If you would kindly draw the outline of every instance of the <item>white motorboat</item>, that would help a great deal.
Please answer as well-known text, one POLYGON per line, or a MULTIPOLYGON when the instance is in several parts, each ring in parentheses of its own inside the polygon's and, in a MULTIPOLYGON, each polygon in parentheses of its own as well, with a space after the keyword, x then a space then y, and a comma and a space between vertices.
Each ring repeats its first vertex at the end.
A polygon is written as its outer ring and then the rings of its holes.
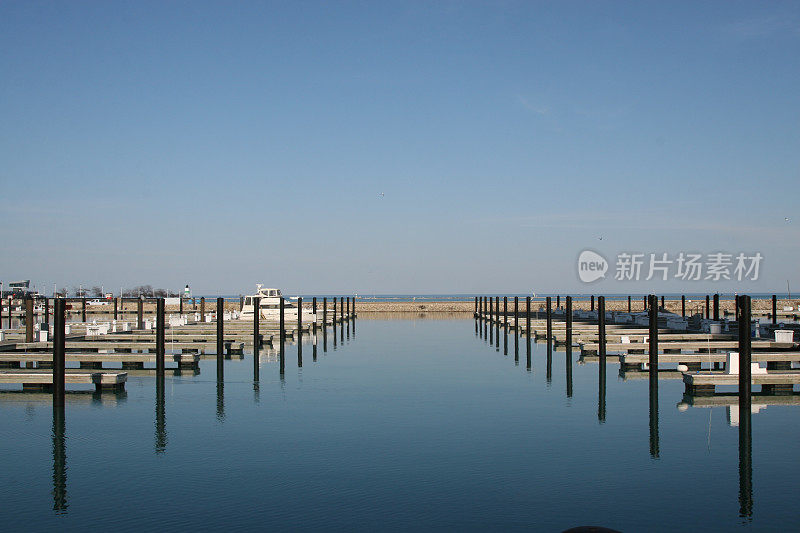
MULTIPOLYGON (((243 305, 239 319, 244 320, 253 320, 255 309, 255 298, 259 298, 259 309, 261 318, 271 320, 279 320, 280 308, 280 303, 282 299, 284 303, 284 320, 287 322, 297 320, 298 308, 295 302, 288 300, 283 297, 280 289, 270 288, 265 288, 260 284, 258 284, 256 294, 244 297, 243 305)), ((316 315, 308 311, 302 311, 303 322, 308 323, 316 320, 316 315)))

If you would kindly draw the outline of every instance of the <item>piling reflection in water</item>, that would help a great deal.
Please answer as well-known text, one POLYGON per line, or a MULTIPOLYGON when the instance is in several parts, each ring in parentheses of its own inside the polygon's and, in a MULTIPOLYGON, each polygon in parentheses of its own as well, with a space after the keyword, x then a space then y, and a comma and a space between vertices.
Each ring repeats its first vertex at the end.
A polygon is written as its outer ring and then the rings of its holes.
POLYGON ((546 342, 546 382, 549 388, 552 382, 552 362, 553 348, 551 340, 548 338, 546 342))
POLYGON ((156 454, 161 454, 165 452, 168 440, 166 428, 165 409, 165 384, 163 376, 156 379, 156 393, 155 446, 155 450, 156 454))
POLYGON ((298 331, 297 354, 297 360, 298 368, 302 368, 303 364, 302 354, 303 338, 302 331, 298 331))
POLYGON ((66 439, 65 432, 65 415, 64 404, 53 405, 52 440, 52 447, 53 463, 52 478, 53 488, 52 492, 53 500, 53 510, 60 514, 66 514, 68 506, 67 493, 66 439))
POLYGON ((531 339, 528 333, 526 336, 526 368, 529 372, 532 370, 531 349, 531 339))
POLYGON ((650 455, 654 458, 659 458, 659 430, 658 425, 659 421, 658 404, 658 381, 649 380, 649 433, 650 455))
POLYGON ((598 422, 604 423, 606 419, 606 364, 600 364, 599 366, 598 381, 599 379, 598 388, 598 422))
POLYGON ((752 517, 753 509, 752 463, 752 438, 751 411, 749 402, 745 409, 740 408, 739 431, 739 500, 740 508, 739 513, 741 517, 746 518, 752 517))
POLYGON ((216 417, 219 422, 224 422, 225 416, 224 393, 224 382, 218 379, 216 385, 216 417))

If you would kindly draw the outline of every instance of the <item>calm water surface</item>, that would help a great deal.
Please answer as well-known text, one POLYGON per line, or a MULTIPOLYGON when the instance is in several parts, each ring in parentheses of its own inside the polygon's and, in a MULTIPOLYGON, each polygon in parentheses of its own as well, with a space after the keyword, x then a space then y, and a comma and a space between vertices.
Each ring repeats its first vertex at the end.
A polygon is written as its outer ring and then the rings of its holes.
POLYGON ((556 351, 548 358, 545 344, 532 344, 529 370, 524 337, 519 340, 516 359, 513 336, 495 346, 477 335, 473 320, 419 319, 411 320, 359 320, 356 331, 334 348, 330 336, 324 353, 320 336, 315 363, 311 343, 303 345, 303 367, 297 368, 297 346, 288 346, 284 378, 274 357, 262 357, 259 382, 254 384, 252 355, 224 362, 224 384, 217 383, 215 361, 203 360, 198 376, 167 376, 163 401, 158 401, 154 377, 130 377, 125 396, 68 394, 64 423, 54 419, 48 396, 0 392, 3 529, 79 528, 152 529, 247 529, 271 527, 286 529, 444 529, 533 528, 556 531, 587 523, 632 531, 708 528, 766 530, 796 527, 800 514, 795 503, 800 472, 797 443, 800 436, 800 408, 771 405, 752 417, 752 505, 746 481, 748 472, 740 472, 738 427, 730 426, 727 407, 677 409, 684 392, 680 380, 660 380, 657 414, 650 411, 648 379, 621 379, 617 364, 608 364, 604 405, 599 394, 597 363, 579 364, 577 355, 556 351))

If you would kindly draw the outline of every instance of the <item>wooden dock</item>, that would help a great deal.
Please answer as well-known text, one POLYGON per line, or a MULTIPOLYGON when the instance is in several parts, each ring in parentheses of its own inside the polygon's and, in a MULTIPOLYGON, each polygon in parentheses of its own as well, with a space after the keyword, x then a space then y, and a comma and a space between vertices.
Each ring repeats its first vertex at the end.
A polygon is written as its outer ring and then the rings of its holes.
MULTIPOLYGON (((88 373, 84 371, 74 371, 68 368, 65 375, 65 383, 70 384, 94 384, 96 391, 122 391, 127 379, 127 372, 96 372, 88 373)), ((5 371, 0 371, 0 383, 6 384, 11 383, 22 384, 24 390, 47 390, 52 387, 53 381, 52 371, 36 371, 32 370, 18 371, 5 371)))

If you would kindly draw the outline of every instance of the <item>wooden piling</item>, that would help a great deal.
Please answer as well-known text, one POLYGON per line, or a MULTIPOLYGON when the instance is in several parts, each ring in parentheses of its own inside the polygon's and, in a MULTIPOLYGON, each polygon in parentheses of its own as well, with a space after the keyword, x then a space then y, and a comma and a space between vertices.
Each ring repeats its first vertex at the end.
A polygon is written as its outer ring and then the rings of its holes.
POLYGON ((556 309, 559 309, 560 307, 560 295, 557 295, 556 298, 556 309))
POLYGON ((591 295, 590 311, 592 311, 592 313, 595 309, 595 296, 593 295, 591 295))
POLYGON ((327 298, 323 297, 323 332, 327 332, 327 298))
POLYGON ((736 296, 738 311, 736 316, 739 327, 739 449, 739 490, 740 516, 747 517, 752 516, 753 499, 752 488, 752 441, 751 408, 751 300, 749 295, 736 296))
POLYGON ((527 295, 526 300, 526 334, 529 339, 530 336, 530 331, 531 309, 531 297, 527 295))
POLYGON ((63 298, 57 298, 54 302, 54 325, 53 348, 53 405, 64 406, 65 396, 65 313, 66 303, 63 298))
POLYGON ((49 315, 50 315, 49 308, 49 298, 45 296, 44 300, 44 304, 43 311, 44 309, 43 325, 47 326, 50 322, 49 315))
POLYGON ((546 299, 546 339, 549 347, 552 340, 552 302, 551 297, 547 296, 546 299))
POLYGON ((317 298, 313 296, 312 301, 312 312, 314 316, 313 329, 316 330, 316 325, 317 319, 316 321, 317 307, 317 298))
POLYGON ((114 320, 117 320, 118 318, 118 298, 114 298, 114 320))
POLYGON ((661 299, 661 306, 660 306, 662 310, 665 310, 665 298, 662 294, 661 299))
POLYGON ((739 302, 739 313, 737 317, 738 328, 739 372, 739 396, 740 414, 746 406, 748 414, 750 411, 751 395, 751 300, 750 296, 744 295, 738 296, 739 302))
POLYGON ((681 295, 681 316, 685 318, 686 314, 686 299, 685 295, 681 295))
POLYGON ((260 333, 260 297, 255 296, 253 299, 254 312, 253 319, 253 342, 254 364, 254 379, 258 380, 259 365, 258 364, 259 351, 261 342, 260 333))
POLYGON ((710 296, 706 294, 705 301, 705 316, 706 320, 711 318, 710 309, 710 296))
POLYGON ((629 294, 628 299, 628 313, 630 313, 632 312, 631 297, 629 294))
POLYGON ((720 308, 719 301, 719 295, 720 294, 716 293, 713 296, 713 320, 718 321, 719 319, 719 312, 720 308))
POLYGON ((571 349, 572 343, 572 330, 573 326, 572 307, 572 296, 566 296, 566 304, 565 309, 566 315, 565 320, 566 320, 565 343, 568 349, 571 349))
MULTIPOLYGON (((281 352, 285 341, 285 301, 281 295, 279 305, 279 335, 281 347, 281 352)), ((334 309, 335 311, 335 304, 334 309)), ((335 320, 335 314, 334 317, 335 320)))
POLYGON ((165 302, 164 298, 158 298, 156 302, 156 374, 160 377, 164 376, 165 370, 165 302))
POLYGON ((25 334, 26 342, 33 342, 34 332, 34 299, 30 296, 25 297, 25 334))
POLYGON ((508 324, 508 300, 507 296, 503 296, 503 325, 507 330, 508 324))
POLYGON ((602 367, 606 364, 606 327, 605 304, 605 296, 598 296, 598 348, 599 362, 602 367))
POLYGON ((302 332, 302 297, 298 297, 297 304, 297 322, 298 332, 301 336, 302 332))
POLYGON ((137 300, 137 313, 138 319, 137 330, 144 330, 144 319, 143 304, 143 300, 141 296, 137 300))
POLYGON ((777 325, 777 295, 773 294, 772 297, 772 323, 773 325, 777 325))
POLYGON ((649 312, 649 344, 648 348, 649 358, 649 374, 651 382, 658 379, 658 300, 656 295, 650 295, 649 312))
POLYGON ((86 323, 87 319, 86 316, 86 311, 87 301, 86 297, 82 297, 81 299, 82 303, 82 322, 86 323))
POLYGON ((218 297, 216 301, 216 347, 217 375, 218 379, 223 375, 224 367, 224 298, 218 297))
POLYGON ((200 320, 201 322, 205 322, 205 298, 201 296, 200 301, 200 320))

